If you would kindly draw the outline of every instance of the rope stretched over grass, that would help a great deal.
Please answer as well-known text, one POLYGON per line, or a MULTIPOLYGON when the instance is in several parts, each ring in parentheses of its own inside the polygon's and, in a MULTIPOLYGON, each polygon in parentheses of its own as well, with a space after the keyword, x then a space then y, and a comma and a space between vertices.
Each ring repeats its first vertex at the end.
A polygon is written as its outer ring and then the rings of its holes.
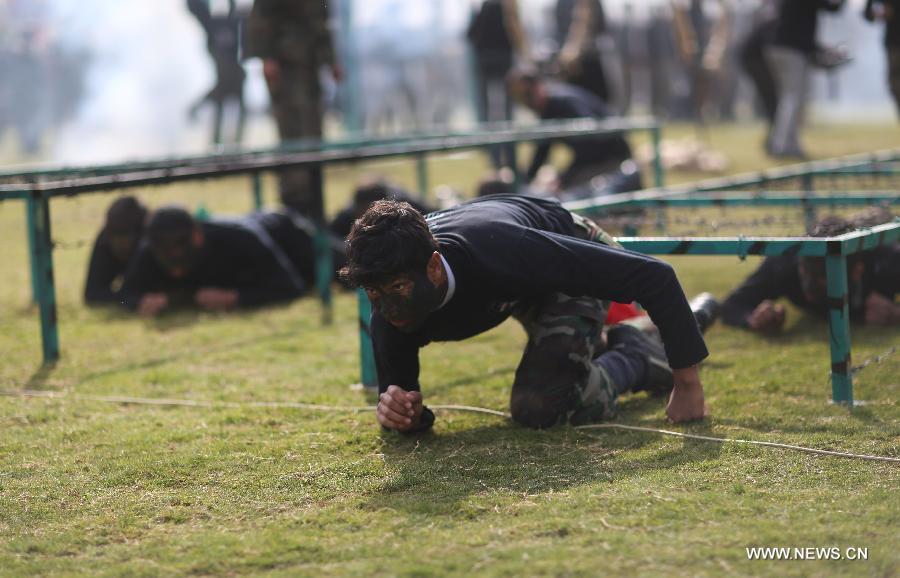
POLYGON ((577 429, 598 429, 611 428, 656 433, 690 439, 723 443, 735 443, 757 445, 799 451, 809 453, 876 461, 900 462, 900 458, 893 457, 869 455, 818 449, 782 443, 716 437, 685 433, 668 430, 609 423, 607 424, 592 424, 574 427, 577 429))
MULTIPOLYGON (((122 396, 102 396, 31 390, 0 390, 0 395, 12 397, 34 397, 55 399, 70 398, 107 403, 138 405, 220 408, 282 408, 311 410, 329 412, 353 412, 374 411, 375 406, 338 406, 292 402, 222 402, 203 400, 195 400, 160 398, 146 398, 122 396)), ((579 430, 594 429, 616 429, 645 432, 718 443, 736 443, 784 449, 814 454, 865 460, 900 463, 900 458, 832 451, 781 443, 707 436, 661 429, 613 423, 603 423, 578 426, 574 428, 579 430)), ((460 405, 434 405, 429 407, 434 410, 481 413, 510 419, 510 413, 480 407, 460 405)))

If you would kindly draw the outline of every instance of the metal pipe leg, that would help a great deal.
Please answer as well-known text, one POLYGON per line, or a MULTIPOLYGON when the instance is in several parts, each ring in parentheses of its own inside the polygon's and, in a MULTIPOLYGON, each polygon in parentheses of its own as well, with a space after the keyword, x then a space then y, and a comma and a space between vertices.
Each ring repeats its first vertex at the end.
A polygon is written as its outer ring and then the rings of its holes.
POLYGON ((361 382, 365 388, 377 388, 377 376, 373 348, 371 338, 370 323, 372 310, 371 309, 371 304, 364 290, 360 288, 358 292, 359 325, 360 343, 361 382))
POLYGON ((262 174, 257 172, 252 174, 252 184, 253 202, 254 210, 258 212, 263 209, 263 205, 262 174))
POLYGON ((827 255, 826 259, 827 293, 829 308, 829 326, 831 361, 831 377, 833 402, 838 403, 845 403, 852 406, 853 402, 848 297, 847 266, 846 257, 842 255, 827 255))
POLYGON ((416 164, 417 184, 419 191, 420 198, 423 202, 428 199, 429 180, 426 156, 421 153, 416 155, 416 164))
POLYGON ((36 279, 37 301, 40 312, 43 358, 44 364, 52 364, 60 358, 52 253, 52 241, 50 225, 49 200, 42 196, 38 198, 29 198, 27 205, 29 216, 29 235, 32 252, 33 273, 36 279))
POLYGON ((653 152, 653 158, 654 180, 655 187, 660 188, 664 186, 665 180, 664 169, 661 154, 661 129, 657 126, 650 129, 653 152))
POLYGON ((36 226, 35 221, 36 208, 32 205, 37 202, 33 198, 29 197, 25 202, 27 228, 26 233, 28 241, 29 259, 31 272, 32 302, 36 304, 39 303, 40 290, 39 289, 39 273, 36 256, 36 250, 35 241, 36 235, 35 230, 36 226))

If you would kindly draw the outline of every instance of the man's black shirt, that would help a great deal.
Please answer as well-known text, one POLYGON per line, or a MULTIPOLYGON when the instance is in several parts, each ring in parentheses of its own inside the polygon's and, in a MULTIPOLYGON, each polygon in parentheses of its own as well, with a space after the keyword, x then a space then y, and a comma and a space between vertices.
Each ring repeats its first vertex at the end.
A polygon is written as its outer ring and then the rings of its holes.
MULTIPOLYGON (((784 297, 797 306, 816 315, 826 315, 828 311, 827 299, 820 302, 810 302, 804 293, 799 273, 799 258, 795 256, 777 256, 766 258, 760 267, 729 295, 722 305, 722 319, 725 324, 747 328, 747 318, 762 301, 784 297)), ((900 247, 895 245, 890 247, 881 247, 865 254, 863 261, 865 268, 858 282, 848 281, 849 299, 848 304, 851 321, 863 321, 865 313, 865 300, 874 291, 892 300, 900 290, 900 247)))
POLYGON ((118 291, 113 289, 113 285, 119 277, 123 276, 128 266, 128 262, 119 260, 114 255, 108 233, 103 229, 95 240, 90 259, 84 293, 85 303, 92 304, 117 303, 119 300, 118 291))
MULTIPOLYGON (((547 82, 545 86, 547 93, 547 102, 540 114, 542 120, 586 118, 603 119, 609 116, 608 108, 604 102, 591 93, 579 87, 563 83, 547 82)), ((573 157, 570 166, 565 170, 570 171, 574 168, 595 165, 605 165, 614 162, 619 162, 632 158, 631 150, 621 133, 612 135, 559 139, 559 141, 571 149, 573 157)), ((534 156, 527 172, 527 180, 533 180, 542 165, 546 163, 553 141, 544 141, 537 146, 534 156)))
POLYGON ((843 0, 784 0, 781 4, 779 15, 775 27, 774 43, 810 54, 816 49, 816 43, 819 10, 836 11, 843 6, 843 0))
POLYGON ((453 341, 465 339, 493 328, 508 318, 515 307, 557 292, 575 296, 587 296, 624 302, 638 301, 645 307, 660 330, 671 366, 678 368, 688 367, 704 359, 708 353, 688 303, 671 266, 652 257, 575 238, 575 230, 571 214, 556 201, 522 196, 499 195, 474 200, 450 209, 431 214, 426 218, 455 279, 455 291, 449 302, 429 315, 423 327, 411 334, 398 331, 376 311, 372 318, 372 336, 381 391, 393 384, 408 390, 419 390, 418 349, 433 341, 453 341))
POLYGON ((301 296, 303 289, 292 277, 288 270, 279 263, 273 251, 262 242, 255 232, 238 223, 205 222, 199 224, 203 231, 204 243, 196 260, 187 275, 181 279, 174 279, 168 275, 155 258, 148 243, 142 243, 132 264, 125 275, 121 292, 122 303, 128 308, 136 309, 145 294, 161 292, 167 294, 173 305, 184 305, 191 304, 196 291, 203 288, 213 288, 237 290, 239 306, 254 306, 287 301, 301 296))

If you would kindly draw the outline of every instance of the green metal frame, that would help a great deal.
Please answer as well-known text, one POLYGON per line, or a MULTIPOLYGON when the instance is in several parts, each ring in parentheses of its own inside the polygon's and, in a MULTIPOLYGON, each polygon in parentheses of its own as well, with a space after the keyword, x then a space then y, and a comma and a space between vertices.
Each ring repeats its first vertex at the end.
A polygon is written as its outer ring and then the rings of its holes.
MULTIPOLYGON (((416 160, 417 176, 421 190, 428 189, 427 154, 486 147, 494 145, 568 138, 576 138, 643 130, 652 131, 655 145, 659 142, 659 127, 653 119, 611 119, 600 121, 589 119, 546 122, 520 128, 510 123, 492 123, 479 126, 476 130, 457 132, 424 132, 379 139, 355 136, 335 141, 302 140, 286 143, 278 147, 251 151, 227 150, 217 154, 82 167, 28 167, 0 172, 0 200, 25 199, 32 275, 32 291, 35 302, 40 306, 44 363, 53 363, 59 358, 59 349, 48 203, 55 197, 109 191, 236 175, 250 175, 253 205, 258 210, 263 206, 261 173, 288 167, 321 167, 327 164, 372 160, 400 156, 413 156, 416 160)), ((331 278, 331 253, 323 223, 319 223, 315 241, 317 256, 317 289, 323 305, 323 322, 332 320, 331 278)), ((656 170, 657 185, 662 186, 663 173, 656 170)), ((658 147, 654 153, 659 160, 658 147)))

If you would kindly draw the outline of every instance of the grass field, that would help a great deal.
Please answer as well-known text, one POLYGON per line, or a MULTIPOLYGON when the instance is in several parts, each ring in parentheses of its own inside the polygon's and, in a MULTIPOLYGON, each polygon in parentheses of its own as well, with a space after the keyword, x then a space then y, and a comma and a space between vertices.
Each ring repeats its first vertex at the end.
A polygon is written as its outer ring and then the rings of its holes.
MULTIPOLYGON (((441 412, 434 433, 417 438, 380 434, 372 414, 247 407, 165 407, 101 403, 80 397, 116 395, 226 402, 285 401, 357 406, 373 401, 348 386, 358 380, 356 302, 351 294, 337 296, 335 324, 321 328, 318 305, 310 298, 287 306, 229 315, 183 313, 145 322, 114 311, 86 309, 79 301, 90 245, 110 196, 88 195, 52 204, 62 360, 55 367, 41 368, 37 313, 30 303, 22 203, 0 203, 0 388, 68 393, 64 399, 0 397, 0 576, 341 575, 417 576, 446 575, 533 576, 659 575, 900 576, 900 468, 896 465, 610 430, 524 430, 492 416, 441 412), (867 561, 748 561, 745 548, 757 546, 868 548, 867 561)), ((900 354, 862 371, 856 379, 856 397, 870 403, 850 410, 829 404, 827 325, 790 309, 786 334, 770 341, 717 325, 707 335, 712 354, 702 371, 712 415, 707 421, 674 430, 900 457, 900 354)), ((506 409, 512 376, 524 343, 524 332, 512 321, 474 340, 424 349, 422 380, 427 402, 506 409)), ((176 200, 222 213, 249 209, 248 182, 232 180, 138 192, 150 205, 176 200)), ((690 257, 672 260, 689 295, 707 289, 721 297, 757 265, 754 259, 690 257)), ((897 127, 816 127, 807 134, 810 152, 819 158, 897 146, 897 127)), ((768 166, 758 150, 762 132, 757 127, 716 127, 710 133, 711 145, 729 154, 734 172, 768 166)), ((460 155, 432 162, 434 180, 469 190, 485 166, 480 155, 460 155)), ((852 327, 855 364, 899 344, 900 330, 852 327)), ((623 400, 619 423, 666 428, 662 402, 639 395, 623 400)), ((329 172, 329 209, 340 206, 363 167, 329 172)), ((377 169, 411 185, 415 174, 408 164, 387 163, 377 169)), ((667 135, 690 133, 676 126, 667 135)))

